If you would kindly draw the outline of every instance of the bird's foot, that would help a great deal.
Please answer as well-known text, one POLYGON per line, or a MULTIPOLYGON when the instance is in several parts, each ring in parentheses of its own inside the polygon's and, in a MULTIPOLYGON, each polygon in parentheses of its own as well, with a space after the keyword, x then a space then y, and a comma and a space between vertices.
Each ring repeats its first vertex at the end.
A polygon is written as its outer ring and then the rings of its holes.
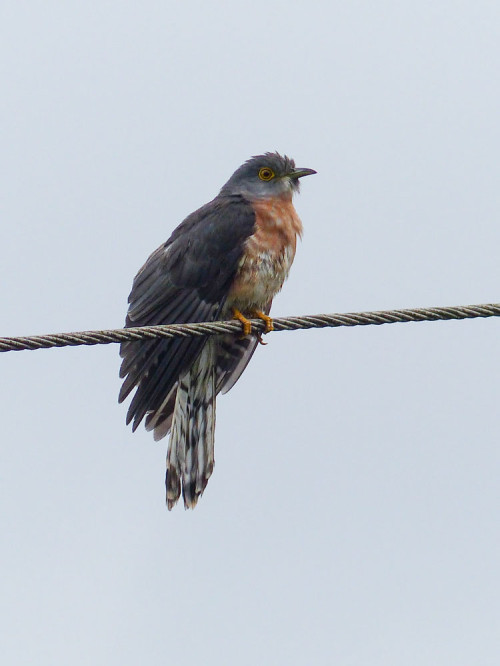
POLYGON ((242 338, 246 337, 251 334, 251 321, 244 316, 237 308, 233 308, 232 312, 233 314, 233 318, 241 322, 242 324, 243 335, 241 336, 242 338))
POLYGON ((273 319, 260 310, 253 310, 251 314, 257 318, 258 318, 265 322, 265 328, 263 333, 266 334, 274 330, 273 319))
MULTIPOLYGON (((273 319, 267 315, 259 310, 253 310, 252 315, 260 319, 265 322, 265 328, 263 333, 266 334, 274 330, 273 319)), ((267 343, 263 341, 261 332, 257 337, 259 344, 266 345, 267 343)))
MULTIPOLYGON (((252 330, 251 321, 247 318, 237 309, 233 307, 233 318, 241 322, 242 323, 243 333, 242 338, 246 337, 251 334, 252 330)), ((266 334, 274 330, 273 319, 259 310, 252 310, 251 315, 265 322, 265 328, 263 333, 266 334)), ((261 332, 257 336, 258 342, 263 345, 268 344, 263 341, 261 332)))

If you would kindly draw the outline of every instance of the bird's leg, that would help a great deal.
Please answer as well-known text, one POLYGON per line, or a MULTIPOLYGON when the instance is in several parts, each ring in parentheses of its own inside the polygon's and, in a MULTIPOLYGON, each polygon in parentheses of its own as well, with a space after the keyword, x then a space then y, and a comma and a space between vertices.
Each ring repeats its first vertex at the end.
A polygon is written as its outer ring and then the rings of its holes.
POLYGON ((243 338, 251 334, 251 321, 244 316, 237 308, 233 308, 232 311, 233 315, 233 319, 239 320, 242 324, 243 332, 243 338))

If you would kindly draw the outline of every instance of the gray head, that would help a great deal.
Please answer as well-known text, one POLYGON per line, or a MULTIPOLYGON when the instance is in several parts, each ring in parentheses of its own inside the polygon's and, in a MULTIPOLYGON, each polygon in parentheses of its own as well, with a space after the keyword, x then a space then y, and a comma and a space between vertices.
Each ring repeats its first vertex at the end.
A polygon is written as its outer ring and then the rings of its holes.
POLYGON ((252 157, 236 170, 221 190, 220 194, 239 194, 251 199, 265 199, 275 197, 291 197, 293 193, 299 191, 299 179, 304 176, 317 173, 313 169, 303 168, 296 168, 294 160, 275 152, 252 157))

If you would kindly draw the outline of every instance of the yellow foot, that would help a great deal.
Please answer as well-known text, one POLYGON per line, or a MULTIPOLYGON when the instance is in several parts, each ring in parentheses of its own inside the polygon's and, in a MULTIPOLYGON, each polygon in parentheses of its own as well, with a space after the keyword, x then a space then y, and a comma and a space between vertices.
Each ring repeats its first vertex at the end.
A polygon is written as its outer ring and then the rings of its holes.
POLYGON ((242 337, 245 337, 251 334, 251 321, 244 316, 237 308, 233 308, 232 313, 233 311, 233 318, 241 322, 242 324, 243 333, 242 337))
MULTIPOLYGON (((253 316, 262 320, 265 322, 265 328, 263 333, 266 334, 274 330, 273 322, 272 318, 267 315, 259 310, 252 310, 252 314, 253 316)), ((260 345, 266 345, 262 338, 262 334, 258 334, 258 341, 260 345)))
POLYGON ((253 310, 252 313, 255 317, 260 319, 264 321, 265 322, 265 326, 264 333, 266 334, 274 330, 273 319, 261 311, 259 310, 253 310))

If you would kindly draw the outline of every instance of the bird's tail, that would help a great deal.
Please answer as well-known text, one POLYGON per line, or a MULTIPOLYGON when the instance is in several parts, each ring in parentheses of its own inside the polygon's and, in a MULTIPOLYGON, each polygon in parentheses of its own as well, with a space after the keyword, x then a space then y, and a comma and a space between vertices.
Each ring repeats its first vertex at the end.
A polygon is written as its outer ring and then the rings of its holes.
POLYGON ((175 403, 167 460, 166 487, 166 498, 168 509, 172 509, 178 500, 182 489, 185 508, 194 508, 203 492, 212 473, 214 465, 214 441, 216 396, 215 373, 215 339, 209 338, 201 353, 193 365, 179 381, 175 403))

